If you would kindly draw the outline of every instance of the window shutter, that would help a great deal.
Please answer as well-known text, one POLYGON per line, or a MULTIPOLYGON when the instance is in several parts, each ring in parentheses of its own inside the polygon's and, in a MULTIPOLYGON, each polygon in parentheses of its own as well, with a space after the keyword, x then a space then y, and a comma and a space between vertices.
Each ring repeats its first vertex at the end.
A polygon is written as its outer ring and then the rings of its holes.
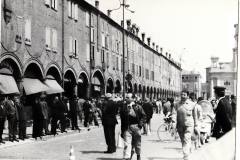
POLYGON ((86 10, 86 26, 89 26, 89 14, 86 10))
POLYGON ((53 43, 53 48, 56 49, 57 49, 57 30, 53 29, 52 32, 53 30, 52 34, 53 33, 52 39, 53 43))
POLYGON ((72 14, 71 9, 71 1, 69 0, 68 3, 68 16, 71 17, 71 12, 72 14))
POLYGON ((72 54, 73 52, 73 39, 70 35, 69 40, 69 53, 72 54))
POLYGON ((102 35, 102 46, 105 47, 105 36, 103 32, 102 35))
POLYGON ((51 0, 51 7, 54 8, 55 8, 55 0, 51 0))
POLYGON ((52 0, 45 0, 45 4, 46 6, 50 6, 50 1, 52 0))
POLYGON ((74 6, 75 10, 74 9, 75 13, 74 19, 77 20, 78 20, 78 4, 74 4, 75 8, 74 6))
POLYGON ((55 10, 58 10, 58 0, 55 0, 55 10))
POLYGON ((45 36, 46 40, 46 47, 50 48, 50 44, 51 42, 50 37, 51 39, 50 34, 50 28, 48 27, 46 27, 46 38, 45 36))
POLYGON ((31 42, 31 21, 28 19, 26 19, 25 24, 25 38, 29 39, 31 42))
POLYGON ((71 2, 71 17, 74 18, 75 16, 75 6, 73 2, 71 2))
POLYGON ((91 28, 91 42, 94 42, 94 28, 91 28))
POLYGON ((76 40, 76 57, 78 54, 78 40, 76 38, 75 42, 76 40))
POLYGON ((86 43, 86 60, 89 61, 90 61, 90 47, 89 43, 86 43))

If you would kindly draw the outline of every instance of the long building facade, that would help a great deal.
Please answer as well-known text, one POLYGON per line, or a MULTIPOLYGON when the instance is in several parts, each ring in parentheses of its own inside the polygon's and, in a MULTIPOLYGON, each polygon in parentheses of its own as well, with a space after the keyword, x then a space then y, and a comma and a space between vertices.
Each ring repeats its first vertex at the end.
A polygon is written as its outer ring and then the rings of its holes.
POLYGON ((24 78, 38 79, 42 82, 50 75, 65 89, 64 96, 71 97, 75 94, 81 98, 101 96, 106 93, 122 94, 123 88, 123 48, 125 49, 125 55, 126 93, 134 93, 143 98, 148 97, 152 99, 174 96, 179 94, 181 87, 181 66, 172 59, 170 53, 163 53, 162 48, 152 43, 150 38, 145 38, 145 33, 139 34, 139 28, 127 21, 127 29, 123 30, 124 28, 98 9, 99 3, 97 0, 95 7, 85 1, 65 0, 5 0, 1 0, 1 44, 0 63, 7 66, 12 72, 21 93, 23 96, 25 91, 22 83, 24 78), (125 43, 123 47, 123 32, 125 35, 125 43))

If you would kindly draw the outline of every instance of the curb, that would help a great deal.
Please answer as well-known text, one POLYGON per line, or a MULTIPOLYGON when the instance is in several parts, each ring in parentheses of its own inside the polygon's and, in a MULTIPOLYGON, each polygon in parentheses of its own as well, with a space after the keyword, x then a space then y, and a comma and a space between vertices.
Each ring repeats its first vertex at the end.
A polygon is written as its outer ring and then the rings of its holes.
POLYGON ((0 150, 3 149, 7 148, 21 145, 26 144, 28 144, 36 142, 47 142, 45 141, 50 140, 55 138, 59 138, 72 135, 84 133, 88 131, 90 131, 94 129, 101 128, 101 126, 97 127, 99 126, 92 126, 88 128, 83 127, 79 128, 81 129, 81 131, 73 130, 67 130, 67 133, 63 133, 59 132, 58 133, 56 136, 52 135, 49 135, 43 136, 43 139, 37 138, 37 140, 36 140, 33 138, 29 138, 23 141, 24 140, 19 140, 19 142, 13 141, 15 142, 5 141, 5 144, 0 144, 0 150), (88 130, 89 129, 91 130, 88 130))

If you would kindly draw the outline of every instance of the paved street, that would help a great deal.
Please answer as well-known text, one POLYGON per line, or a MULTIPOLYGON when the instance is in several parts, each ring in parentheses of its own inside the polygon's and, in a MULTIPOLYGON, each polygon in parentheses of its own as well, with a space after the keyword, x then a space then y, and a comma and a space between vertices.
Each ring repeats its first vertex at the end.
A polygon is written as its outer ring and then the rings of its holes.
MULTIPOLYGON (((116 153, 112 154, 105 154, 103 153, 106 149, 102 126, 98 128, 95 128, 89 131, 84 131, 80 133, 76 132, 56 137, 49 138, 47 141, 36 141, 32 140, 31 142, 24 144, 19 144, 14 146, 4 147, 0 146, 0 159, 52 159, 65 160, 69 159, 70 145, 73 145, 74 149, 74 154, 77 160, 94 160, 92 159, 101 160, 118 160, 122 159, 122 149, 118 149, 116 153)), ((154 115, 152 122, 152 126, 153 130, 151 136, 143 136, 142 143, 142 160, 180 160, 182 156, 181 147, 180 142, 159 142, 157 138, 156 131, 161 121, 160 115, 154 115)), ((116 133, 120 132, 119 131, 120 125, 116 126, 116 133)), ((136 157, 133 158, 136 159, 136 157)))

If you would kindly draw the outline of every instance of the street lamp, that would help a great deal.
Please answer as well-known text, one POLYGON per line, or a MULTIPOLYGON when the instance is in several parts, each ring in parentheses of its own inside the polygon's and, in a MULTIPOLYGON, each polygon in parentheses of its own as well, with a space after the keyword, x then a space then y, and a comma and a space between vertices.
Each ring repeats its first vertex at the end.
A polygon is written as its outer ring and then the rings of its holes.
POLYGON ((123 14, 122 17, 123 15, 122 23, 123 21, 122 26, 123 32, 122 30, 123 34, 123 41, 122 39, 123 43, 123 100, 125 100, 125 29, 124 25, 125 19, 125 9, 131 12, 132 13, 134 13, 134 11, 133 11, 129 9, 127 9, 131 6, 127 4, 126 5, 125 0, 123 0, 123 1, 118 8, 112 10, 108 10, 109 15, 112 11, 114 11, 120 9, 122 6, 123 10, 123 14))

